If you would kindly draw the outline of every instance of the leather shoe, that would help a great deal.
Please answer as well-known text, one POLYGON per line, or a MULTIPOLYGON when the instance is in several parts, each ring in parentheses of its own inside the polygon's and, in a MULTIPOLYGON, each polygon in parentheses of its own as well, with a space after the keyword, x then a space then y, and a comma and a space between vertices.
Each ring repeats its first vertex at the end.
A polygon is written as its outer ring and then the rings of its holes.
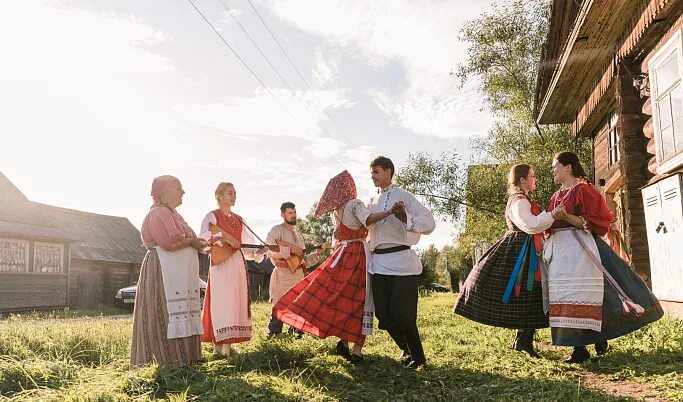
POLYGON ((347 360, 351 361, 351 354, 348 347, 341 341, 339 341, 336 346, 335 353, 335 354, 339 355, 343 357, 347 360))
POLYGON ((607 340, 602 342, 599 342, 595 344, 595 349, 597 356, 601 356, 605 354, 609 351, 610 347, 607 340))
POLYGON ((412 362, 413 358, 410 354, 410 353, 404 350, 403 350, 399 358, 400 363, 404 366, 406 366, 412 362))
POLYGON ((360 355, 355 354, 351 354, 350 357, 349 361, 353 364, 356 365, 361 363, 364 362, 364 358, 360 355))
POLYGON ((426 364, 426 360, 412 360, 405 366, 409 369, 415 370, 416 369, 426 364))
POLYGON ((582 363, 590 359, 590 354, 586 347, 585 346, 583 347, 574 347, 573 353, 572 354, 570 358, 564 361, 566 363, 582 363))
POLYGON ((522 351, 523 351, 530 355, 531 357, 536 358, 541 358, 542 356, 537 353, 534 349, 533 345, 524 345, 521 349, 517 349, 515 350, 522 351))

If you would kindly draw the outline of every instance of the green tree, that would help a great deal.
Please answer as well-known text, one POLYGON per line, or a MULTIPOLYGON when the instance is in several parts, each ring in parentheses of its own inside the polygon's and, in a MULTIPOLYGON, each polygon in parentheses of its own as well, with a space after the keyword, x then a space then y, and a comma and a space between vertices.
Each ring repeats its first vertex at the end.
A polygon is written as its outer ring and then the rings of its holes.
POLYGON ((513 164, 526 163, 533 166, 539 179, 537 191, 532 195, 544 207, 555 189, 551 173, 552 156, 557 152, 569 150, 577 153, 586 166, 591 166, 591 142, 584 139, 573 139, 567 125, 538 126, 533 114, 538 63, 547 30, 547 2, 543 0, 509 0, 465 24, 461 32, 461 39, 467 43, 466 60, 452 73, 463 83, 470 79, 478 79, 481 83, 480 92, 484 95, 486 107, 497 119, 486 135, 472 140, 472 148, 478 151, 476 156, 466 161, 456 149, 436 156, 423 153, 411 154, 407 164, 398 173, 397 182, 408 190, 425 197, 428 205, 439 215, 459 224, 462 230, 457 240, 458 247, 464 254, 462 262, 471 257, 475 245, 492 242, 505 231, 503 214, 506 202, 506 173, 513 164))
POLYGON ((439 252, 434 244, 430 244, 426 249, 422 250, 418 249, 417 253, 422 265, 423 269, 418 281, 418 286, 424 287, 431 283, 438 282, 438 276, 436 271, 438 256, 439 258, 439 252))
MULTIPOLYGON (((314 217, 314 212, 317 206, 315 202, 304 218, 298 218, 297 223, 297 228, 302 235, 306 246, 306 252, 311 252, 315 250, 315 248, 325 243, 328 243, 332 241, 334 227, 330 213, 325 214, 319 218, 314 217)), ((322 260, 331 254, 330 249, 323 254, 322 260)))

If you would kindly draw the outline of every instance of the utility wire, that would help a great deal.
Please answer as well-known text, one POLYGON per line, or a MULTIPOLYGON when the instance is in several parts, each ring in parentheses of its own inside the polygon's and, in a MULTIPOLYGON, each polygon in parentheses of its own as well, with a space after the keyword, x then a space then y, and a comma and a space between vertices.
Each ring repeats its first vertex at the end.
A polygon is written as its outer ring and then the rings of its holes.
MULTIPOLYGON (((264 52, 248 32, 244 26, 231 11, 224 0, 217 0, 238 26, 242 32, 265 60, 267 63, 284 84, 292 93, 296 98, 296 92, 282 75, 264 52)), ((314 116, 313 112, 303 100, 299 101, 309 113, 314 116)), ((329 133, 324 127, 320 126, 321 130, 329 137, 334 140, 337 139, 329 133)), ((345 135, 347 145, 351 145, 345 135)), ((323 104, 320 105, 323 106, 323 111, 326 112, 323 104)), ((312 90, 311 93, 315 96, 312 90)))
MULTIPOLYGON (((307 134, 313 138, 315 138, 305 127, 284 105, 265 84, 236 51, 226 40, 195 4, 192 0, 188 0, 188 1, 201 17, 207 23, 220 39, 223 43, 235 56, 259 83, 275 100, 282 109, 296 122, 300 125, 307 134)), ((336 157, 332 157, 338 164, 343 165, 336 157)))
MULTIPOLYGON (((299 77, 304 83, 308 89, 314 96, 318 102, 321 106, 323 105, 301 72, 297 67, 291 58, 282 46, 261 15, 255 7, 251 0, 247 0, 249 4, 254 12, 258 17, 272 38, 289 62, 299 77)), ((350 141, 348 137, 337 122, 328 111, 324 108, 324 112, 326 115, 333 123, 345 138, 349 143, 350 141)))

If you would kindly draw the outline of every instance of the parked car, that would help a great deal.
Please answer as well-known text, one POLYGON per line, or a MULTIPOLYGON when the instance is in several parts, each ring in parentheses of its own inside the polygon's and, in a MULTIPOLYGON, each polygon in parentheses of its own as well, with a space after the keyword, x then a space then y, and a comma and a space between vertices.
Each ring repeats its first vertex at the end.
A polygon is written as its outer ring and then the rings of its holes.
MULTIPOLYGON (((119 289, 116 294, 115 299, 115 306, 123 308, 133 308, 135 300, 137 288, 137 284, 134 284, 128 287, 119 289)), ((200 294, 200 303, 203 307, 203 304, 207 286, 206 282, 200 278, 199 280, 200 294)))
POLYGON ((446 286, 442 285, 438 283, 430 283, 427 287, 428 290, 434 292, 451 292, 451 289, 446 286))

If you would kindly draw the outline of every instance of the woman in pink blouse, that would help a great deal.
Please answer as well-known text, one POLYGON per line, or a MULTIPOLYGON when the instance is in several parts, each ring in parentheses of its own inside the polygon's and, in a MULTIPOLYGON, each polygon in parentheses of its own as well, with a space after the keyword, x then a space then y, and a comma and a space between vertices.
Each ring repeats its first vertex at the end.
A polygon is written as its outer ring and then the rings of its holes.
POLYGON ((168 175, 155 178, 152 185, 153 204, 142 225, 141 232, 142 241, 148 251, 143 261, 137 286, 134 314, 130 364, 131 368, 142 366, 155 362, 160 366, 172 366, 177 367, 189 364, 202 358, 200 342, 200 335, 203 330, 200 319, 199 268, 197 252, 206 246, 205 242, 197 237, 176 209, 181 204, 184 192, 179 179, 168 175))

